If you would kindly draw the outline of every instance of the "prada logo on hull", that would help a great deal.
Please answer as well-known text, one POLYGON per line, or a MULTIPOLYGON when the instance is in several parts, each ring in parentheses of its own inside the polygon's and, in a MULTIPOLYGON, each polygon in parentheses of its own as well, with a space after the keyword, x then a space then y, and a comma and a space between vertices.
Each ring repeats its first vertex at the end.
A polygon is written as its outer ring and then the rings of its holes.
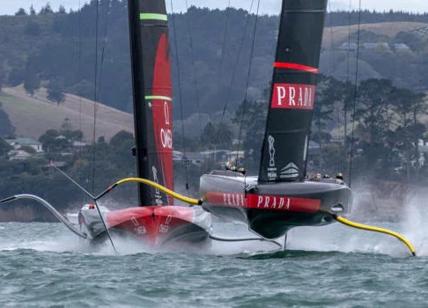
POLYGON ((224 193, 223 196, 223 202, 225 205, 232 206, 241 206, 241 207, 245 206, 245 195, 241 193, 233 194, 235 193, 224 193))
POLYGON ((232 193, 212 192, 208 192, 205 196, 206 201, 213 205, 250 209, 270 210, 312 213, 319 211, 321 204, 321 200, 297 197, 292 197, 277 195, 262 195, 254 194, 232 193))
POLYGON ((288 210, 290 209, 291 199, 287 197, 271 196, 258 195, 257 198, 257 203, 256 208, 277 209, 283 209, 288 210))

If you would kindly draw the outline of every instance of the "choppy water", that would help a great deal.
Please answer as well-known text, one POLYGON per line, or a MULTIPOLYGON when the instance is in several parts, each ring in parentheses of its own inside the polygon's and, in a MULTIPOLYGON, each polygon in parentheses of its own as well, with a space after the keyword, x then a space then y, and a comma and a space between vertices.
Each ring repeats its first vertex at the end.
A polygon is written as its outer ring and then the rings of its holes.
POLYGON ((0 307, 91 307, 95 306, 126 307, 142 306, 147 307, 253 307, 304 306, 377 307, 381 306, 402 307, 426 307, 428 300, 428 253, 424 222, 428 215, 413 210, 401 223, 389 226, 402 231, 415 242, 420 255, 416 258, 409 257, 407 252, 398 241, 379 235, 350 230, 337 224, 324 228, 309 228, 292 231, 289 236, 289 252, 268 252, 272 244, 250 243, 243 245, 216 243, 208 253, 157 253, 148 251, 131 242, 116 240, 121 254, 116 256, 107 245, 94 250, 71 234, 59 224, 0 224, 0 307))

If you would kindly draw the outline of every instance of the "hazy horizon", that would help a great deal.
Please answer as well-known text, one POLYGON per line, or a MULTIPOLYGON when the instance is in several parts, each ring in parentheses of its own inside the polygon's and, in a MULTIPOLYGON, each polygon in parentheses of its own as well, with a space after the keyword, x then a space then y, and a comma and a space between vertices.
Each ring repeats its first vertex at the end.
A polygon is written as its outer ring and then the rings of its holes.
MULTIPOLYGON (((49 2, 54 10, 58 10, 59 6, 63 5, 67 10, 71 9, 76 10, 81 6, 90 1, 86 0, 53 0, 45 1, 25 0, 2 0, 3 4, 0 8, 0 15, 12 15, 20 8, 29 9, 32 4, 37 11, 48 2, 49 2)), ((362 0, 362 8, 365 9, 380 11, 387 11, 391 10, 413 12, 421 13, 428 12, 428 1, 414 0, 378 0, 376 1, 362 0)), ((192 0, 187 1, 189 6, 194 5, 200 7, 207 7, 213 9, 217 8, 222 9, 226 8, 229 0, 192 0)), ((329 10, 333 11, 339 10, 358 9, 358 0, 332 0, 329 4, 329 10)), ((280 7, 281 1, 277 0, 261 0, 261 8, 260 10, 262 14, 278 14, 280 7)), ((230 0, 232 6, 248 10, 251 0, 230 0)), ((174 3, 174 11, 185 11, 185 0, 179 0, 174 3)), ((170 12, 170 1, 167 1, 167 7, 170 12)))

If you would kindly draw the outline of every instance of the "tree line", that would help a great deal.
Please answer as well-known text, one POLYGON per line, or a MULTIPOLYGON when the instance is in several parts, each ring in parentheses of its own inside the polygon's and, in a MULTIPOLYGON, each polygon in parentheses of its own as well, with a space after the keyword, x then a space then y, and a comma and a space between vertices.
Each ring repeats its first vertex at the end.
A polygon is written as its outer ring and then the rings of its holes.
MULTIPOLYGON (((310 153, 309 172, 331 173, 342 172, 349 178, 349 166, 351 157, 353 162, 352 175, 354 179, 379 180, 392 180, 417 183, 421 181, 428 182, 428 166, 426 149, 423 144, 428 141, 428 132, 425 117, 428 112, 428 106, 426 94, 395 86, 390 80, 380 79, 371 79, 363 81, 357 87, 349 82, 337 80, 331 77, 322 76, 317 89, 317 95, 312 126, 311 140, 319 145, 315 155, 310 153)), ((266 101, 243 102, 237 112, 236 118, 243 118, 243 125, 244 129, 243 142, 246 152, 250 154, 246 162, 253 172, 257 172, 260 156, 261 142, 264 135, 264 129, 267 112, 266 101)))
MULTIPOLYGON (((95 22, 96 7, 94 0, 83 6, 80 11, 67 12, 62 8, 55 12, 48 4, 38 12, 20 9, 15 16, 0 16, 0 84, 15 86, 22 84, 31 96, 40 86, 48 89, 49 99, 61 104, 65 92, 93 99, 96 91, 98 100, 110 106, 127 111, 132 110, 129 44, 128 40, 127 1, 111 0, 100 0, 99 5, 99 51, 95 53, 95 22), (99 64, 97 87, 95 92, 95 67, 96 57, 99 64)), ((174 81, 180 75, 182 82, 182 99, 185 118, 197 112, 210 114, 222 111, 226 103, 230 106, 229 110, 234 112, 242 100, 246 89, 246 78, 249 67, 250 48, 253 37, 251 30, 257 18, 242 9, 212 10, 191 7, 188 12, 175 14, 170 17, 170 38, 177 37, 178 51, 171 45, 174 81), (177 70, 179 60, 181 70, 177 70)), ((428 82, 425 57, 423 53, 428 43, 425 37, 415 33, 403 32, 391 41, 408 44, 417 55, 405 56, 394 54, 381 56, 361 51, 361 58, 369 67, 392 80, 399 79, 402 84, 421 87, 428 82), (385 65, 385 60, 408 64, 405 68, 407 78, 403 79, 393 65, 385 65)), ((275 49, 278 24, 278 16, 258 16, 253 66, 249 84, 251 99, 262 98, 262 89, 267 85, 271 77, 271 65, 275 49)), ((428 22, 427 15, 396 12, 379 13, 363 11, 362 22, 403 21, 428 22)), ((344 25, 356 23, 357 12, 333 12, 326 17, 327 25, 344 25)), ((342 65, 346 55, 342 54, 336 56, 338 66, 342 65)), ((362 42, 371 42, 371 36, 362 35, 362 42)), ((181 103, 176 96, 175 104, 181 103)), ((179 93, 176 87, 173 93, 179 93)))
MULTIPOLYGON (((82 131, 71 129, 70 125, 64 125, 60 130, 50 129, 38 139, 43 144, 44 155, 34 155, 30 158, 25 160, 9 160, 8 154, 12 147, 0 137, 0 186, 1 198, 22 193, 34 194, 46 199, 62 212, 79 208, 86 202, 90 202, 84 193, 51 166, 51 164, 55 164, 68 174, 89 191, 98 193, 120 178, 134 176, 136 171, 134 159, 131 153, 134 142, 133 135, 123 131, 118 133, 107 143, 103 137, 99 138, 95 144, 77 147, 72 145, 76 141, 82 141, 82 131)), ((118 190, 112 197, 118 202, 123 202, 124 206, 136 202, 136 189, 131 185, 118 190)), ((54 218, 46 211, 37 211, 38 215, 35 220, 49 221, 54 218)), ((25 207, 35 205, 30 202, 21 202, 25 207)), ((31 153, 33 148, 20 149, 31 153)), ((4 207, 12 210, 12 205, 4 207)))
MULTIPOLYGON (((352 156, 353 168, 353 179, 364 181, 397 181, 405 183, 428 183, 427 147, 428 131, 424 118, 428 112, 426 94, 395 86, 390 80, 374 79, 362 81, 357 88, 351 83, 323 76, 319 82, 313 120, 311 140, 319 145, 319 149, 309 154, 308 173, 334 174, 341 171, 349 181, 349 163, 352 156)), ((72 129, 71 123, 66 121, 60 130, 50 129, 39 138, 45 155, 22 161, 8 161, 8 153, 12 148, 0 138, 0 190, 3 196, 26 192, 40 195, 58 206, 61 211, 86 201, 84 194, 56 171, 49 167, 50 162, 61 162, 61 168, 89 190, 99 192, 117 179, 136 175, 135 160, 131 153, 134 142, 133 134, 121 131, 108 142, 102 137, 94 144, 76 148, 72 145, 83 138, 82 132, 72 129)), ((206 123, 202 132, 198 138, 182 138, 176 126, 174 149, 186 154, 213 149, 245 150, 245 158, 241 163, 250 175, 258 172, 261 144, 263 139, 268 105, 266 100, 242 102, 231 120, 206 123)), ((206 160, 202 165, 188 165, 183 160, 175 163, 176 182, 178 186, 186 181, 190 183, 192 192, 197 193, 200 175, 216 168, 223 168, 225 161, 206 160)), ((112 197, 125 205, 136 201, 136 187, 125 187, 112 197)), ((39 219, 43 220, 50 216, 42 213, 39 219)))

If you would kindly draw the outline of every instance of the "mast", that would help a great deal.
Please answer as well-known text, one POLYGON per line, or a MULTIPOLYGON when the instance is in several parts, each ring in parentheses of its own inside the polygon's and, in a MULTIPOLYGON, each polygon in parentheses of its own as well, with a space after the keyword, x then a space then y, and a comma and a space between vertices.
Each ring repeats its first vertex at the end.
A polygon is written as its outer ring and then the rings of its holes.
POLYGON ((319 63, 327 0, 283 0, 280 25, 272 83, 265 137, 263 143, 259 175, 259 182, 282 182, 303 181, 306 174, 307 153, 314 105, 319 63))
MULTIPOLYGON (((149 179, 167 187, 173 189, 172 135, 172 89, 168 37, 168 20, 164 0, 128 0, 130 45, 131 53, 134 114, 136 149, 138 176, 149 179)), ((140 206, 172 204, 173 200, 157 190, 140 184, 139 189, 140 206)))

